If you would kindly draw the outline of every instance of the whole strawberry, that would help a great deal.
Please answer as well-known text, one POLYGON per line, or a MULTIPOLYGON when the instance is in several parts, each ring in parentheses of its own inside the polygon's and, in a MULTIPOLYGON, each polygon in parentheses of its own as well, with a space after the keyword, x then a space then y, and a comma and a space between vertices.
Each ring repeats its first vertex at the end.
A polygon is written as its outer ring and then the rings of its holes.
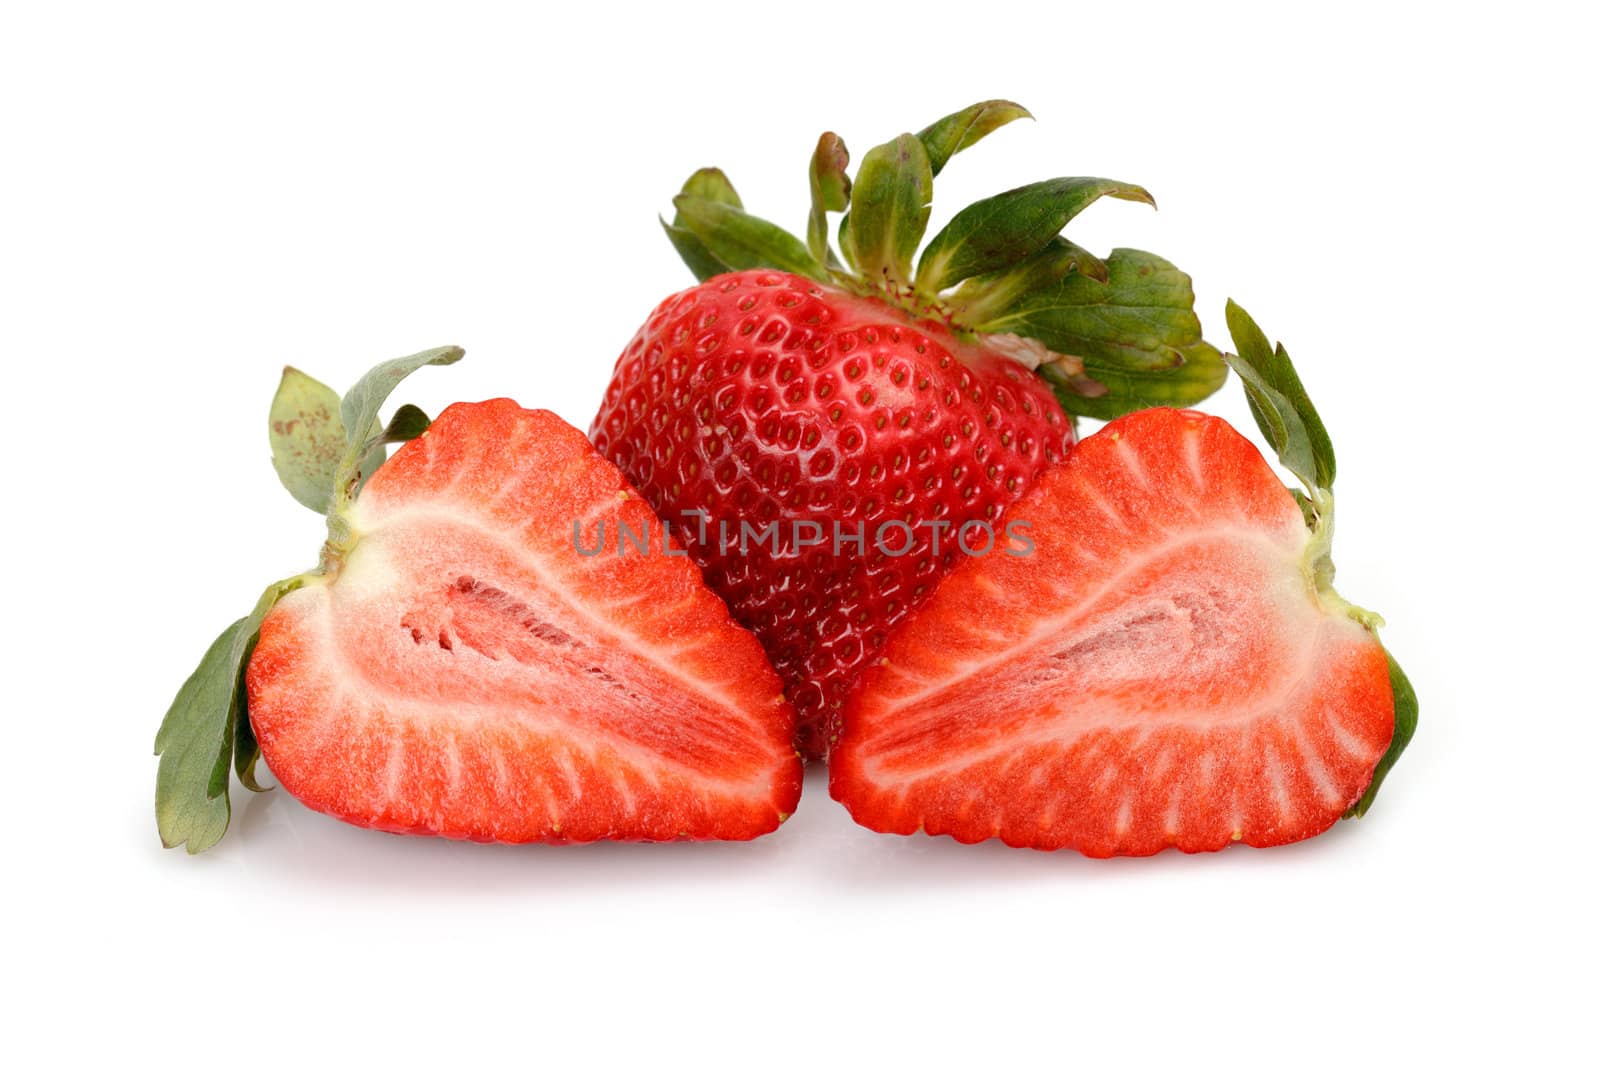
POLYGON ((852 183, 843 141, 830 132, 820 138, 811 166, 812 207, 806 242, 749 213, 721 171, 699 170, 685 185, 666 233, 702 284, 668 299, 656 309, 620 357, 590 436, 671 526, 738 620, 761 639, 796 709, 798 750, 812 759, 826 756, 861 669, 876 659, 887 635, 959 556, 985 554, 1005 543, 1005 511, 1074 444, 1076 415, 1105 419, 1154 404, 1191 405, 1219 387, 1227 371, 1217 351, 1202 340, 1188 277, 1155 255, 1122 248, 1101 259, 1058 235, 1069 220, 1101 196, 1154 203, 1137 185, 1097 178, 1058 178, 1005 192, 961 210, 916 258, 928 222, 932 180, 953 155, 1027 112, 1010 102, 989 100, 867 152, 852 183), (828 241, 828 212, 841 212, 837 254, 828 241))

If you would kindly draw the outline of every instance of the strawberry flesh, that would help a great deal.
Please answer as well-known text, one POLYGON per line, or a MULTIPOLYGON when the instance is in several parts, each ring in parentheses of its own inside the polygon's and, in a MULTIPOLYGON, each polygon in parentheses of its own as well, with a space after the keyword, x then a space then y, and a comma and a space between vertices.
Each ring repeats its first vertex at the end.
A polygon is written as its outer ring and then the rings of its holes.
POLYGON ((1361 797, 1394 731, 1393 699, 1384 649, 1334 595, 1319 593, 1310 562, 1311 536, 1296 502, 1253 446, 1219 418, 1152 408, 1116 420, 1083 442, 1010 513, 1033 543, 965 562, 891 639, 846 713, 844 732, 831 760, 831 791, 862 825, 885 832, 947 834, 966 843, 996 837, 1013 846, 1076 849, 1091 856, 1219 849, 1235 841, 1263 847, 1295 841, 1326 830, 1361 797))
POLYGON ((504 842, 753 837, 776 828, 798 802, 801 766, 790 744, 791 714, 757 641, 734 623, 688 559, 663 553, 581 555, 574 542, 574 521, 591 541, 600 528, 659 526, 649 508, 579 432, 551 414, 502 400, 449 407, 422 437, 404 446, 367 482, 350 516, 357 542, 333 576, 290 593, 267 615, 247 675, 251 719, 265 760, 281 784, 309 806, 356 824, 391 831, 504 842))

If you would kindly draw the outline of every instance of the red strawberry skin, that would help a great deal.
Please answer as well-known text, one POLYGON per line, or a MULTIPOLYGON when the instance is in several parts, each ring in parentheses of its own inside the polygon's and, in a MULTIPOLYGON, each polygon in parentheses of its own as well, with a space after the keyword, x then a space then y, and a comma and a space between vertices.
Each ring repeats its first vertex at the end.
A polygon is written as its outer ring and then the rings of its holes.
POLYGON ((503 842, 583 842, 603 839, 749 838, 775 829, 798 803, 801 765, 791 746, 792 716, 755 637, 736 625, 688 559, 667 554, 582 556, 574 547, 572 523, 653 525, 650 509, 578 431, 551 414, 499 400, 449 407, 422 437, 407 444, 370 478, 350 515, 358 540, 336 575, 290 593, 267 615, 247 675, 251 719, 265 759, 282 786, 309 806, 357 825, 396 832, 503 842))
MULTIPOLYGON (((1011 358, 961 340, 935 321, 917 320, 885 303, 770 270, 721 275, 662 303, 624 350, 591 430, 593 440, 672 526, 697 534, 706 515, 705 537, 686 537, 689 550, 738 619, 762 640, 797 714, 796 747, 809 758, 824 758, 838 730, 840 714, 862 668, 878 657, 888 631, 928 594, 959 553, 953 533, 971 519, 1003 531, 1005 511, 1073 444, 1072 428, 1046 384, 1011 358), (741 522, 778 525, 777 542, 737 544, 741 522), (793 533, 796 519, 819 523, 823 544, 801 545, 793 533), (885 529, 887 553, 872 542, 887 520, 909 522, 916 534, 909 552, 900 527, 885 529), (832 538, 837 521, 846 535, 865 530, 865 549, 832 538), (722 519, 734 544, 720 547, 722 519)), ((976 547, 986 540, 976 528, 969 535, 976 547)))
POLYGON ((1329 828, 1362 795, 1392 738, 1393 699, 1385 655, 1378 641, 1337 604, 1323 602, 1308 571, 1309 531, 1292 497, 1254 447, 1223 421, 1191 412, 1151 409, 1120 418, 1085 440, 1010 513, 1035 544, 1031 555, 996 553, 962 563, 918 613, 896 632, 848 710, 843 736, 830 764, 831 791, 864 826, 884 832, 946 834, 966 843, 994 837, 1015 846, 1076 849, 1090 856, 1146 855, 1172 846, 1187 852, 1216 850, 1236 841, 1261 847, 1300 840, 1329 828))

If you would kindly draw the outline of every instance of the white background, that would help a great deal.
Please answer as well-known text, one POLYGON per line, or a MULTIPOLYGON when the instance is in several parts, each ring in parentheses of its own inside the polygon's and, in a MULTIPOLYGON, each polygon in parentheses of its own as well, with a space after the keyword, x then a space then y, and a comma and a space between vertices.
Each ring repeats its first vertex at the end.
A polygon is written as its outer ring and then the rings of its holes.
MULTIPOLYGON (((1595 492, 1596 302, 1593 30, 1568 6, 1286 5, 1199 12, 1150 4, 932 7, 666 4, 654 9, 272 5, 14 5, 0 19, 0 299, 9 565, 4 627, 5 1045, 53 1060, 75 1051, 189 1062, 580 1062, 1390 1062, 1416 1055, 1568 1062, 1594 1055, 1595 957, 1595 492), (464 364, 419 372, 398 395, 426 407, 505 394, 587 426, 616 354, 658 299, 689 282, 654 222, 690 169, 724 165, 755 212, 803 227, 806 159, 820 129, 838 129, 855 152, 990 95, 1017 98, 1037 114, 956 160, 939 182, 934 227, 973 197, 1061 173, 1142 181, 1162 207, 1101 203, 1072 226, 1080 244, 1146 246, 1193 274, 1208 334, 1222 342, 1222 302, 1233 295, 1294 353, 1339 446, 1340 589, 1389 618, 1386 637, 1422 694, 1422 727, 1370 817, 1293 848, 1109 862, 874 835, 853 826, 814 772, 791 824, 752 845, 511 849, 379 836, 311 814, 281 791, 237 800, 229 837, 198 859, 159 848, 151 810, 154 730, 172 694, 220 626, 248 610, 262 585, 314 562, 320 524, 279 490, 266 457, 265 406, 285 361, 345 388, 372 362, 442 343, 466 345, 464 364)), ((1249 424, 1235 383, 1207 407, 1249 424)))

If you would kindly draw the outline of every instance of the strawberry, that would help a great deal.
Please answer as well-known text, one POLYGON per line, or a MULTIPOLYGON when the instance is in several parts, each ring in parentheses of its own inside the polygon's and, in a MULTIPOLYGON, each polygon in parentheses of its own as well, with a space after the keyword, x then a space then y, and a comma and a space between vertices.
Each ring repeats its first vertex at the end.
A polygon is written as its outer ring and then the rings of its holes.
POLYGON ((275 458, 297 498, 330 502, 330 536, 320 569, 271 588, 255 615, 228 629, 176 703, 159 739, 158 816, 165 841, 205 848, 225 830, 228 748, 237 747, 239 776, 252 787, 256 746, 283 787, 308 806, 355 824, 382 830, 503 842, 753 837, 776 828, 799 801, 800 763, 791 746, 792 717, 766 656, 680 552, 584 553, 577 526, 649 529, 656 521, 649 508, 581 433, 549 412, 524 410, 509 399, 449 406, 431 426, 414 408, 394 433, 376 428, 367 406, 321 402, 307 378, 274 421, 275 458), (361 457, 373 440, 413 438, 381 466, 361 457), (375 428, 351 439, 332 478, 321 477, 345 436, 340 424, 375 428), (293 435, 330 424, 339 432, 331 447, 315 448, 293 435))
POLYGON ((724 276, 665 302, 626 351, 592 431, 595 443, 686 536, 710 584, 763 642, 800 717, 796 746, 812 757, 824 754, 834 729, 825 709, 841 707, 859 667, 878 652, 884 636, 932 587, 937 572, 958 552, 952 532, 974 518, 994 522, 1073 441, 1072 428, 1042 380, 983 344, 966 344, 941 325, 909 322, 880 302, 789 274, 750 270, 724 276), (889 519, 909 524, 889 530, 880 549, 876 530, 889 519), (939 553, 934 553, 935 520, 944 522, 939 553), (747 521, 758 533, 739 538, 747 521))
POLYGON ((812 162, 812 218, 805 243, 745 211, 730 182, 717 170, 698 171, 685 185, 667 234, 702 284, 663 301, 623 350, 590 436, 679 534, 715 589, 764 645, 797 712, 796 747, 809 758, 825 757, 860 670, 878 656, 888 632, 929 593, 954 560, 1002 531, 1006 511, 1073 445, 1073 416, 1109 417, 1156 402, 1191 403, 1215 390, 1226 372, 1218 353, 1201 339, 1188 278, 1154 255, 1122 248, 1103 260, 1057 235, 1071 218, 1101 196, 1154 203, 1140 186, 1097 178, 1056 178, 991 197, 957 214, 911 267, 927 223, 932 180, 952 155, 1027 111, 1005 101, 988 101, 870 151, 851 182, 846 149, 835 134, 823 134, 812 162), (829 245, 828 212, 843 211, 838 255, 829 245))
POLYGON ((1377 618, 1344 602, 1330 586, 1333 450, 1281 346, 1273 352, 1245 313, 1230 305, 1229 319, 1242 355, 1233 358, 1264 432, 1306 488, 1297 500, 1252 445, 1222 420, 1190 411, 1154 409, 1123 416, 1086 439, 1011 512, 1019 533, 1002 552, 965 560, 894 636, 851 704, 830 767, 832 793, 862 825, 883 832, 948 834, 965 843, 996 837, 1013 846, 1076 849, 1091 856, 1215 850, 1238 840, 1257 847, 1291 842, 1322 832, 1347 813, 1361 813, 1416 726, 1415 693, 1372 632, 1377 618))

